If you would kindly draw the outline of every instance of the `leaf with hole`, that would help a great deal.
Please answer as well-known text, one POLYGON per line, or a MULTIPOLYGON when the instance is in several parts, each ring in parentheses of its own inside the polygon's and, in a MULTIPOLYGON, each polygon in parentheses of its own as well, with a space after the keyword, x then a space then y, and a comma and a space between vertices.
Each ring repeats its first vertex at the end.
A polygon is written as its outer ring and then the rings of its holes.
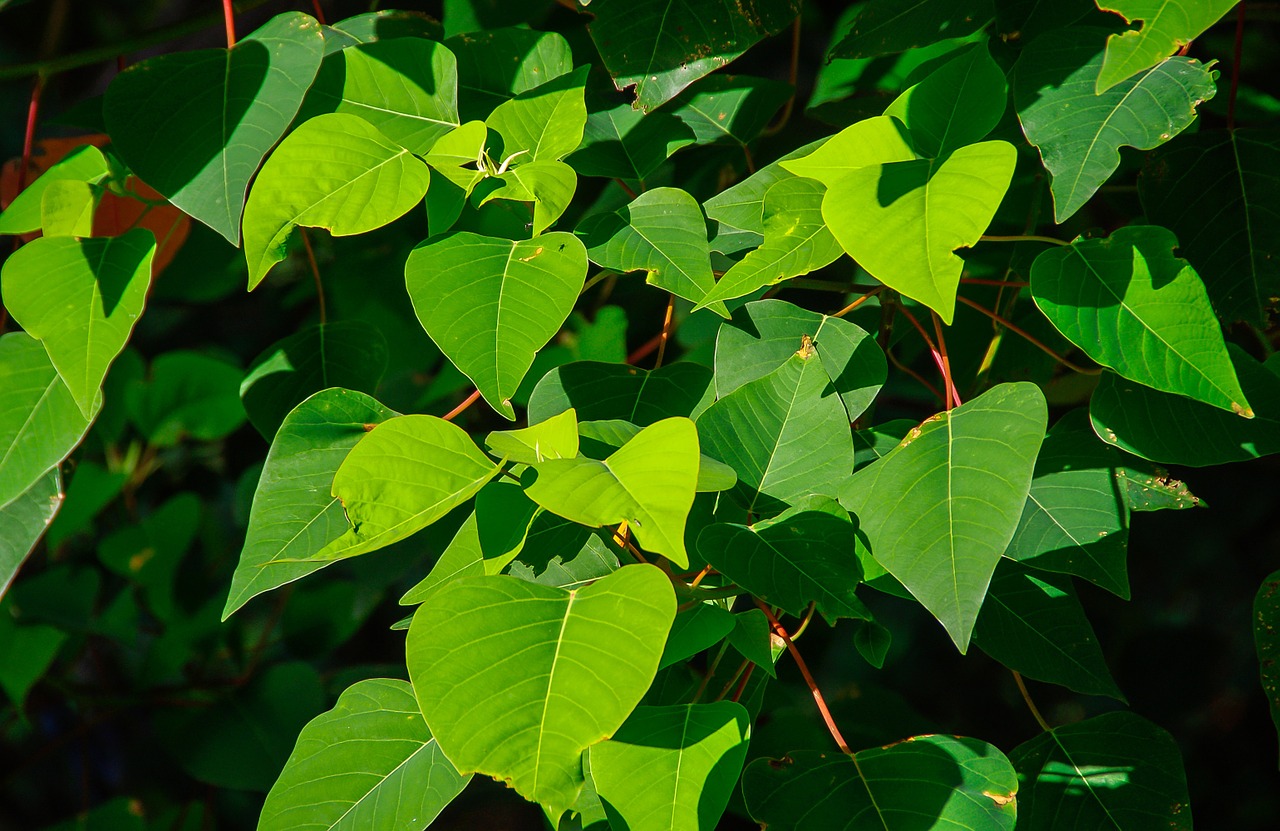
POLYGON ((1103 63, 1096 82, 1096 91, 1100 95, 1134 75, 1157 65, 1163 60, 1183 49, 1227 13, 1236 3, 1231 0, 1099 0, 1098 8, 1119 14, 1129 23, 1139 22, 1139 26, 1108 37, 1103 63))

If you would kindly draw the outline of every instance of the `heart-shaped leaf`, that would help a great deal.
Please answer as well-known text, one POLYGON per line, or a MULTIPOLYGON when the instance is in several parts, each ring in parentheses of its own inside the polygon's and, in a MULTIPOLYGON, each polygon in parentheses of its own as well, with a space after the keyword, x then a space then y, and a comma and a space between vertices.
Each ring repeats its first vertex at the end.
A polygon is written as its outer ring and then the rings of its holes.
POLYGON ((542 804, 554 823, 574 803, 583 786, 582 751, 618 731, 652 682, 677 603, 669 581, 657 567, 633 564, 576 591, 541 586, 506 576, 464 578, 442 587, 415 614, 406 643, 408 668, 422 713, 445 755, 461 773, 479 772, 506 780, 521 794, 542 804), (590 707, 564 708, 554 702, 589 701, 590 707))
POLYGON ((1003 141, 988 141, 959 148, 944 160, 904 161, 858 168, 829 185, 822 209, 829 228, 846 252, 878 280, 935 310, 948 325, 953 320, 955 297, 964 263, 955 251, 975 244, 991 222, 1011 180, 1016 159, 1015 147, 1003 141))
POLYGON ((102 383, 112 362, 124 347, 144 305, 151 280, 151 266, 156 240, 149 230, 135 229, 120 237, 84 239, 65 237, 42 237, 23 246, 5 261, 1 276, 4 303, 20 326, 42 343, 85 418, 95 413, 102 383))
POLYGON ((1202 280, 1187 262, 1173 254, 1178 241, 1169 230, 1155 226, 1131 226, 1119 229, 1106 239, 1078 239, 1069 246, 1044 250, 1031 267, 1031 293, 1038 307, 1059 331, 1093 359, 1126 378, 1158 390, 1180 394, 1247 417, 1253 416, 1235 373, 1202 280), (1099 332, 1116 332, 1116 337, 1100 337, 1099 332))
POLYGON ((685 521, 692 507, 697 481, 700 456, 697 431, 687 418, 669 418, 646 427, 603 462, 583 457, 549 460, 532 466, 537 476, 525 487, 529 497, 548 511, 590 527, 626 523, 642 547, 664 556, 683 567, 689 567, 684 540, 685 521))
POLYGON ((510 420, 516 418, 511 400, 532 363, 535 355, 557 332, 570 313, 583 284, 588 264, 582 243, 570 233, 553 233, 517 241, 462 232, 431 240, 414 249, 405 266, 407 288, 420 322, 439 348, 474 383, 491 406, 510 420))
POLYGON ((915 153, 926 158, 942 158, 961 147, 981 140, 997 125, 1005 110, 1007 89, 1004 73, 992 58, 986 44, 977 44, 961 50, 922 80, 908 88, 886 109, 883 117, 894 117, 907 126, 915 153))
POLYGON ((248 185, 266 155, 288 128, 321 64, 325 44, 320 25, 308 15, 292 11, 277 16, 232 48, 191 51, 154 57, 128 67, 113 80, 104 99, 103 113, 114 149, 137 174, 184 211, 214 229, 234 245, 240 245, 240 226, 248 185))
POLYGON ((1043 395, 1037 386, 1025 382, 1000 385, 959 407, 932 417, 915 429, 887 456, 852 475, 841 494, 840 503, 857 516, 876 562, 889 571, 943 624, 961 652, 965 651, 994 570, 1017 527, 1029 492, 1036 457, 1045 433, 1047 409, 1043 395))
POLYGON ((321 227, 338 236, 365 233, 397 219, 422 200, 428 188, 429 167, 359 117, 339 112, 316 116, 298 127, 275 149, 255 181, 244 215, 244 247, 249 269, 249 289, 256 287, 274 265, 286 257, 288 238, 296 226, 321 227))

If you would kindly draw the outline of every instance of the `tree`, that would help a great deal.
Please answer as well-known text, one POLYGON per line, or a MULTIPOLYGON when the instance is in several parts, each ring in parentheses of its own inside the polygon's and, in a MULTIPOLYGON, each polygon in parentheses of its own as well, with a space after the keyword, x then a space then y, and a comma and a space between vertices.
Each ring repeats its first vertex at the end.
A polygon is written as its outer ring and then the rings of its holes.
MULTIPOLYGON (((643 829, 1189 828, 1193 811, 1244 828, 1277 805, 1210 805, 1186 736, 1168 733, 1108 644, 1130 593, 1129 536, 1203 522, 1248 525, 1267 508, 1203 502, 1196 477, 1226 470, 1266 489, 1265 457, 1280 450, 1280 361, 1275 359, 1280 146, 1266 54, 1246 60, 1248 8, 1207 0, 1172 0, 1160 16, 1135 3, 865 2, 848 5, 593 0, 589 5, 445 2, 442 23, 421 12, 225 3, 226 47, 169 51, 122 67, 105 90, 62 116, 95 132, 34 142, 47 77, 103 58, 102 48, 0 73, 37 72, 23 155, 6 169, 0 382, 0 731, 22 759, 5 781, 22 828, 66 818, 39 770, 74 747, 83 766, 79 828, 406 829, 477 826, 476 806, 511 812, 512 827, 643 829), (989 726, 981 693, 931 688, 939 667, 1023 708, 989 726), (919 695, 949 702, 931 719, 909 701, 919 695)), ((1229 631, 1257 639, 1247 700, 1280 722, 1277 571, 1229 631)), ((1275 763, 1273 738, 1253 730, 1248 782, 1275 763)), ((1175 568, 1152 592, 1219 598, 1175 568)))

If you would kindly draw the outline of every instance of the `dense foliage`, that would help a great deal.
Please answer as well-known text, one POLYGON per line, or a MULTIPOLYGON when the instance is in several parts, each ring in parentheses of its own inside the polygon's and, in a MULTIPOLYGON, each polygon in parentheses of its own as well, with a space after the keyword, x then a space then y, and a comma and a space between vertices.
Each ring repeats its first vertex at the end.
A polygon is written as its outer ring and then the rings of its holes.
POLYGON ((217 14, 173 2, 165 29, 145 3, 69 35, 67 3, 0 2, 18 117, 0 191, 7 258, 0 273, 0 827, 120 829, 613 829, 1115 829, 1274 828, 1280 817, 1270 713, 1280 725, 1280 584, 1272 454, 1280 451, 1280 113, 1272 21, 1223 0, 864 0, 858 3, 449 0, 429 12, 255 0, 217 14), (191 49, 171 41, 214 25, 191 49))

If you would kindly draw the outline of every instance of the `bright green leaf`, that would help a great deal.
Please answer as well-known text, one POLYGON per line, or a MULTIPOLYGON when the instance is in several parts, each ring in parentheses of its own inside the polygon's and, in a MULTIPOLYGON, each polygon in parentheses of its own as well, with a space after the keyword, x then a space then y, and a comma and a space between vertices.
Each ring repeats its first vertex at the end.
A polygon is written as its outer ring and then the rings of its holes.
POLYGON ((578 455, 579 438, 576 414, 572 408, 563 413, 522 429, 490 432, 485 440, 485 445, 492 454, 517 463, 532 464, 549 459, 572 458, 578 455))
POLYGON ((532 231, 535 237, 541 234, 561 216, 572 200, 577 186, 577 177, 574 169, 564 162, 552 160, 543 160, 515 166, 500 176, 502 185, 486 194, 480 204, 484 204, 494 199, 505 199, 533 203, 533 218, 532 231))
POLYGON ((1129 23, 1140 22, 1140 27, 1109 36, 1102 66, 1096 81, 1096 92, 1100 95, 1139 72, 1152 68, 1187 45, 1221 18, 1236 4, 1235 0, 1099 0, 1098 8, 1119 14, 1129 23))
POLYGON ((665 575, 654 566, 638 565, 624 568, 576 592, 546 587, 504 576, 466 578, 442 587, 416 613, 407 638, 408 667, 422 713, 445 754, 461 773, 480 772, 509 781, 518 792, 540 803, 555 820, 575 802, 584 782, 581 752, 618 730, 654 678, 665 637, 675 616, 675 596, 665 575), (589 702, 589 706, 565 707, 556 702, 589 702))
POLYGON ((986 44, 977 44, 958 52, 940 67, 906 90, 885 110, 884 117, 892 116, 907 126, 912 144, 918 155, 928 158, 942 158, 961 147, 981 140, 997 125, 1004 113, 1007 91, 1004 73, 992 58, 986 44))
POLYGON ((86 182, 65 181, 52 181, 44 191, 41 203, 40 216, 41 229, 46 237, 63 236, 92 237, 94 216, 102 190, 86 182))
POLYGON ((17 195, 0 216, 0 234, 23 234, 41 230, 43 198, 49 188, 63 182, 96 184, 107 178, 110 172, 106 158, 97 147, 87 145, 75 149, 43 173, 17 195))
POLYGON ((829 188, 853 171, 882 164, 910 161, 918 158, 911 145, 911 139, 900 119, 885 115, 858 121, 831 137, 809 154, 778 162, 781 167, 794 175, 818 180, 829 188))
POLYGON ((518 163, 526 161, 559 161, 577 148, 581 142, 587 116, 584 95, 587 68, 583 67, 518 94, 496 107, 487 120, 487 125, 503 138, 503 159, 513 159, 518 163))
POLYGON ((728 254, 759 246, 763 242, 764 226, 764 197, 776 182, 794 175, 783 167, 782 162, 809 156, 828 139, 820 139, 793 150, 776 161, 761 168, 745 179, 722 191, 706 201, 703 206, 709 219, 713 221, 715 228, 710 244, 712 250, 728 254))
MULTIPOLYGON (((583 422, 577 425, 581 438, 589 440, 583 451, 589 458, 601 458, 624 445, 642 431, 642 427, 627 421, 614 419, 583 422), (595 452, 597 448, 590 446, 593 442, 604 448, 601 452, 595 452)), ((737 480, 736 474, 731 467, 704 454, 700 454, 696 492, 719 492, 733 487, 737 480)))

